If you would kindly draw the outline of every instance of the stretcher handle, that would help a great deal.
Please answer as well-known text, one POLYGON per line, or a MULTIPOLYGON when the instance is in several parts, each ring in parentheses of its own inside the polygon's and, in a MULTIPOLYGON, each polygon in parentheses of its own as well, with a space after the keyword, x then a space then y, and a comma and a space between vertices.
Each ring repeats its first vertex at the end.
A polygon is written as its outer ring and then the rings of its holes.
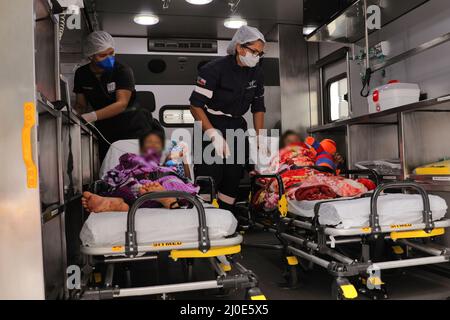
POLYGON ((279 194, 279 196, 280 200, 283 195, 284 195, 285 191, 284 185, 281 176, 278 174, 258 174, 251 176, 251 188, 253 189, 254 184, 255 186, 255 181, 258 179, 263 178, 276 179, 278 184, 279 194))
POLYGON ((341 173, 347 176, 352 175, 358 176, 363 175, 367 175, 372 177, 377 186, 379 186, 382 182, 381 176, 374 170, 372 169, 356 169, 352 170, 345 170, 341 173))
POLYGON ((210 242, 208 228, 206 222, 206 216, 204 208, 201 202, 194 196, 188 193, 179 191, 166 191, 162 192, 157 192, 144 194, 137 199, 131 207, 128 213, 127 220, 127 229, 125 238, 126 240, 126 246, 125 250, 128 257, 136 257, 138 249, 135 225, 135 216, 137 211, 145 202, 165 198, 171 198, 184 199, 193 205, 197 211, 199 223, 198 233, 199 239, 199 250, 205 253, 210 249, 210 242))
POLYGON ((422 198, 423 204, 423 222, 426 226, 425 230, 428 232, 432 230, 434 227, 428 194, 423 187, 417 184, 410 182, 392 182, 388 183, 382 184, 376 188, 371 197, 370 210, 370 225, 374 233, 377 233, 381 231, 379 223, 378 206, 377 208, 378 199, 382 192, 388 189, 402 189, 407 188, 416 190, 420 194, 422 198))
POLYGON ((210 176, 197 176, 195 180, 195 184, 198 185, 198 182, 208 182, 211 187, 210 198, 211 196, 211 201, 212 203, 214 199, 217 199, 217 193, 214 179, 210 176))
POLYGON ((36 124, 36 109, 34 103, 30 102, 24 103, 24 122, 22 130, 22 153, 26 171, 27 187, 31 189, 36 189, 38 185, 38 170, 36 164, 33 159, 33 151, 32 132, 33 128, 36 124))

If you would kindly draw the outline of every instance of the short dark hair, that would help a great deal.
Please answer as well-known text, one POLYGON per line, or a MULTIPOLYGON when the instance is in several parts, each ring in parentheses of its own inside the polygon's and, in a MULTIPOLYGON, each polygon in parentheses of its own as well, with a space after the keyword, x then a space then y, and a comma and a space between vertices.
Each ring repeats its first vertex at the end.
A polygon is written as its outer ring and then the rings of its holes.
POLYGON ((284 141, 288 136, 292 135, 296 135, 300 137, 300 134, 297 132, 293 130, 288 130, 284 132, 281 137, 280 142, 280 148, 282 148, 287 147, 284 145, 284 141))
POLYGON ((144 145, 145 140, 151 135, 155 135, 159 137, 164 147, 165 143, 165 134, 164 130, 158 129, 150 129, 145 132, 139 137, 139 147, 142 149, 144 145))

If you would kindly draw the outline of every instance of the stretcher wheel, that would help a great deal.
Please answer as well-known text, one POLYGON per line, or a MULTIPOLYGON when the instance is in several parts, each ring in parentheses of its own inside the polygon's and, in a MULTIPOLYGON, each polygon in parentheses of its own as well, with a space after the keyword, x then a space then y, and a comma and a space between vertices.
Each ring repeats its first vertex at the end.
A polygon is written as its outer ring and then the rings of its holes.
POLYGON ((369 289, 367 286, 367 278, 363 278, 361 277, 360 276, 359 281, 358 291, 365 296, 373 300, 383 300, 388 298, 388 296, 385 283, 381 282, 381 279, 376 279, 375 282, 378 282, 379 287, 377 288, 369 289))
POLYGON ((331 294, 332 300, 352 300, 357 299, 358 295, 357 291, 353 285, 349 283, 350 282, 346 279, 337 279, 332 283, 331 294))
POLYGON ((124 276, 125 286, 126 288, 130 288, 132 287, 131 272, 131 271, 127 266, 124 271, 124 276))
POLYGON ((258 287, 254 287, 247 290, 245 299, 248 300, 256 301, 257 300, 267 300, 265 296, 258 287))
POLYGON ((294 266, 288 266, 287 279, 287 280, 289 287, 293 288, 297 287, 298 283, 298 266, 296 265, 292 265, 294 266))
MULTIPOLYGON (((233 289, 231 288, 227 288, 221 287, 220 289, 219 287, 214 295, 217 298, 224 298, 229 297, 233 289)), ((218 280, 221 276, 216 272, 215 271, 215 275, 218 280)))
POLYGON ((94 281, 97 285, 98 284, 102 282, 102 274, 99 272, 95 272, 94 274, 93 272, 94 281))
POLYGON ((232 289, 230 288, 222 288, 224 287, 217 289, 217 293, 214 296, 217 298, 224 298, 229 297, 232 291, 232 289))
POLYGON ((338 288, 337 284, 334 283, 336 282, 333 282, 331 290, 331 299, 334 300, 344 300, 342 294, 338 288))
POLYGON ((183 264, 184 268, 185 278, 187 282, 192 282, 194 279, 194 275, 193 266, 194 262, 193 259, 185 259, 183 264))
POLYGON ((288 260, 288 262, 286 266, 286 269, 283 275, 284 278, 286 282, 280 286, 292 289, 298 288, 299 282, 299 272, 298 267, 299 269, 299 264, 297 260, 296 260, 294 264, 292 261, 288 260))
POLYGON ((370 290, 366 288, 364 289, 360 289, 359 292, 360 292, 369 298, 373 300, 383 300, 388 299, 388 295, 385 287, 384 286, 380 289, 376 289, 370 290))

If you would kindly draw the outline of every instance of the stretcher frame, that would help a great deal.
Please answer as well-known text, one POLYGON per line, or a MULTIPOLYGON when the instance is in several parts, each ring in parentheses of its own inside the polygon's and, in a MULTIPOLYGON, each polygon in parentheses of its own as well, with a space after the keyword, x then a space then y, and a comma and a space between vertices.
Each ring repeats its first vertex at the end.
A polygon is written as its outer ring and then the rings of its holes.
POLYGON ((230 237, 216 240, 210 240, 206 220, 205 210, 202 203, 197 197, 185 192, 173 191, 165 191, 145 194, 139 197, 131 207, 127 215, 127 228, 124 245, 105 247, 90 247, 82 246, 81 251, 85 257, 81 289, 72 293, 73 298, 90 300, 97 299, 109 299, 147 295, 161 295, 165 299, 167 294, 210 289, 220 289, 224 290, 235 289, 246 289, 246 298, 253 300, 265 300, 265 297, 258 288, 258 280, 254 273, 233 260, 233 256, 241 251, 242 236, 238 233, 230 237), (135 226, 135 216, 137 211, 144 203, 163 198, 172 198, 183 199, 196 208, 199 222, 198 233, 198 241, 186 243, 175 242, 169 243, 153 243, 139 244, 135 226), (148 261, 158 259, 157 253, 170 251, 170 256, 174 261, 181 260, 187 261, 188 273, 188 282, 175 284, 128 288, 120 288, 113 284, 114 268, 117 263, 148 261), (192 281, 192 275, 193 259, 208 259, 218 278, 208 281, 192 281), (106 264, 106 270, 102 287, 89 287, 95 266, 100 263, 106 264), (237 274, 230 274, 233 265, 237 269, 237 274))
MULTIPOLYGON (((274 233, 281 243, 287 262, 288 274, 287 279, 290 286, 295 287, 298 280, 297 269, 298 257, 308 262, 310 269, 314 264, 324 268, 334 277, 332 288, 332 299, 353 299, 357 297, 357 291, 347 278, 356 276, 367 288, 359 289, 374 299, 388 297, 381 276, 382 270, 446 263, 450 262, 450 249, 436 244, 431 245, 419 243, 413 240, 420 238, 428 239, 442 235, 450 225, 450 219, 444 219, 437 221, 433 221, 428 194, 422 186, 412 182, 395 182, 380 184, 378 175, 372 170, 353 170, 346 173, 356 175, 372 175, 378 186, 370 196, 371 200, 369 226, 365 228, 358 228, 342 229, 321 225, 319 219, 320 206, 324 203, 343 200, 329 200, 318 202, 314 208, 314 218, 310 219, 301 217, 287 211, 287 203, 283 203, 285 189, 280 175, 258 175, 252 178, 252 193, 257 179, 262 178, 274 178, 278 184, 280 201, 276 211, 262 213, 262 218, 258 219, 251 202, 249 206, 249 217, 255 227, 274 233), (379 224, 379 217, 377 209, 378 199, 383 192, 392 189, 402 190, 407 189, 412 189, 418 192, 422 199, 424 206, 421 223, 415 224, 383 226, 379 224), (394 243, 393 249, 397 259, 374 263, 370 254, 370 248, 374 241, 383 241, 390 238, 394 243), (361 255, 359 260, 346 256, 336 250, 337 246, 349 243, 361 243, 361 255), (410 249, 414 249, 422 255, 416 258, 409 258, 410 249), (403 259, 404 254, 407 259, 403 259)), ((280 249, 280 246, 273 245, 271 249, 280 249)))

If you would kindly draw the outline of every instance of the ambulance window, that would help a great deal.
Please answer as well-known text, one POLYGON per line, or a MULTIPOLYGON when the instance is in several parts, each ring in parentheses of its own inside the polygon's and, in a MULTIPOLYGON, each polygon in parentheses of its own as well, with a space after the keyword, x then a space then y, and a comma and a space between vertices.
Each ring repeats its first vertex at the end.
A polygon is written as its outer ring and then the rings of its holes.
POLYGON ((163 106, 160 111, 160 121, 164 127, 192 127, 195 121, 190 111, 190 106, 163 106))
POLYGON ((328 114, 326 115, 330 123, 331 122, 336 121, 348 117, 349 113, 348 96, 348 86, 347 79, 346 75, 342 75, 329 81, 327 87, 328 96, 327 103, 328 104, 326 109, 328 114))

